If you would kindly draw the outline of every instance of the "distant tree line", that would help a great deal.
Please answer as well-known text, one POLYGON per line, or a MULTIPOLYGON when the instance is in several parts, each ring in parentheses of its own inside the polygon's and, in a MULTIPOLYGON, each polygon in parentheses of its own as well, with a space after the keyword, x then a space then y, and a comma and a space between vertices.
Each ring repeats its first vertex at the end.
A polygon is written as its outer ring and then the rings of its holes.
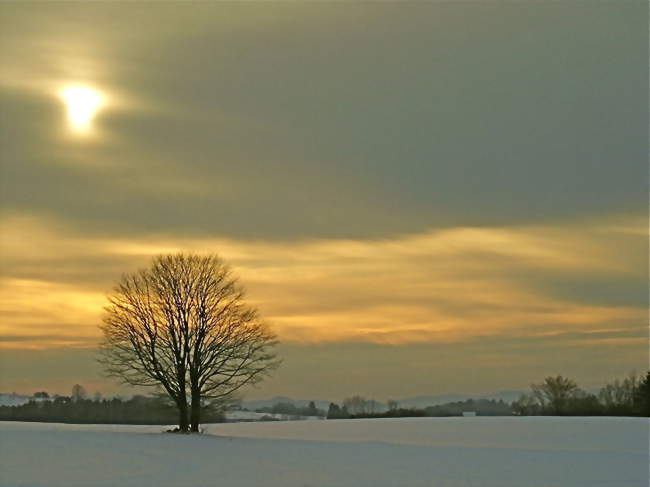
POLYGON ((343 404, 330 403, 327 414, 327 419, 412 417, 433 417, 460 416, 465 412, 475 412, 478 416, 543 415, 572 416, 641 416, 650 417, 650 371, 644 376, 631 375, 621 380, 617 379, 601 388, 598 394, 589 393, 581 389, 574 380, 562 376, 546 377, 543 382, 531 385, 531 392, 523 395, 510 405, 502 400, 474 399, 430 406, 422 409, 414 408, 400 408, 398 401, 387 400, 387 410, 374 400, 368 400, 361 396, 354 396, 344 399, 343 404))
POLYGON ((574 416, 650 416, 650 371, 643 378, 632 374, 622 380, 617 379, 601 388, 598 394, 589 393, 581 389, 574 380, 562 376, 546 377, 543 382, 531 385, 531 392, 523 395, 516 401, 512 403, 513 413, 519 415, 551 415, 574 416))
MULTIPOLYGON (((596 394, 589 393, 579 388, 576 382, 562 376, 546 377, 543 382, 531 385, 531 392, 523 395, 510 405, 501 400, 471 399, 420 408, 401 408, 396 400, 387 400, 387 408, 374 400, 358 396, 347 397, 341 405, 331 402, 327 412, 316 407, 313 401, 301 408, 289 402, 279 402, 270 407, 258 408, 256 412, 285 415, 291 417, 308 416, 327 417, 327 419, 461 416, 463 412, 472 411, 480 416, 541 415, 586 416, 641 416, 650 417, 650 371, 644 376, 631 375, 621 380, 617 379, 607 384, 596 394)), ((134 396, 127 400, 119 398, 103 399, 97 392, 92 400, 88 399, 85 389, 77 384, 72 389, 70 396, 50 396, 46 391, 38 391, 28 403, 17 406, 0 406, 0 420, 100 424, 174 424, 177 419, 177 407, 166 397, 134 396)), ((230 405, 224 402, 219 405, 204 405, 201 413, 207 423, 225 422, 224 410, 230 405)))
POLYGON ((507 416, 512 415, 512 409, 510 405, 502 400, 488 399, 467 399, 469 400, 446 403, 442 405, 429 406, 425 408, 426 415, 435 417, 456 416, 461 416, 463 412, 473 411, 482 416, 507 416))
MULTIPOLYGON (((0 420, 9 421, 57 422, 83 424, 139 424, 162 425, 174 424, 177 419, 177 411, 175 405, 165 397, 147 397, 138 395, 126 400, 119 398, 103 399, 97 394, 94 399, 86 399, 84 388, 78 389, 76 385, 71 396, 56 396, 51 398, 47 393, 42 392, 34 396, 39 398, 19 406, 0 406, 0 420)), ((220 422, 225 421, 223 411, 212 408, 206 408, 202 413, 206 422, 220 422)))
POLYGON ((261 413, 287 415, 292 417, 297 416, 306 416, 325 417, 326 413, 325 411, 316 407, 314 401, 310 401, 308 405, 303 407, 297 406, 290 402, 279 402, 269 407, 264 407, 256 409, 255 412, 261 413))
POLYGON ((345 399, 342 406, 335 403, 331 403, 328 410, 327 419, 379 418, 412 417, 439 417, 462 416, 463 412, 472 411, 482 416, 508 416, 513 414, 510 405, 501 400, 477 399, 479 400, 469 399, 464 401, 452 402, 441 405, 430 406, 425 408, 400 408, 398 401, 388 400, 388 410, 380 411, 366 407, 369 403, 371 406, 377 405, 375 401, 367 401, 358 395, 351 398, 345 399))

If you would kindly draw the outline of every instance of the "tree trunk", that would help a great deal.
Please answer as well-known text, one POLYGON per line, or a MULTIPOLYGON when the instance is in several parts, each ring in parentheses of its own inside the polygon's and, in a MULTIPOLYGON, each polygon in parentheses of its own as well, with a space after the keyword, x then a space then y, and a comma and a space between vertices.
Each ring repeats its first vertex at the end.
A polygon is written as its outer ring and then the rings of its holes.
POLYGON ((192 391, 191 402, 191 432, 199 432, 200 421, 201 409, 201 394, 197 391, 192 391))
POLYGON ((179 414, 179 428, 180 432, 187 433, 189 429, 188 416, 188 408, 187 399, 184 394, 182 397, 178 398, 177 403, 179 414))

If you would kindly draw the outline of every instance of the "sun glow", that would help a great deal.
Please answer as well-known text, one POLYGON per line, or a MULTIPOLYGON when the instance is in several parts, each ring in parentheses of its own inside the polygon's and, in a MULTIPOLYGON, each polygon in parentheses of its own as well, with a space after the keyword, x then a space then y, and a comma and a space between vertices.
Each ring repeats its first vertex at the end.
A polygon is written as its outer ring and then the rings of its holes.
POLYGON ((98 110, 104 105, 104 99, 99 92, 91 88, 80 85, 66 87, 60 94, 67 108, 67 117, 71 128, 76 131, 81 132, 89 131, 93 119, 98 110))

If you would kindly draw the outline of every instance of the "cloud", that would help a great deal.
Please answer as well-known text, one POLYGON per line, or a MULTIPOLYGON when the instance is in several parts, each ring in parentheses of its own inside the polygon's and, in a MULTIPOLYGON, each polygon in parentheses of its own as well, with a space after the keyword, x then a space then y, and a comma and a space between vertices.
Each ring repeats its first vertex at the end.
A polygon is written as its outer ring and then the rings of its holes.
POLYGON ((0 98, 1 201, 4 209, 70 220, 85 231, 140 234, 172 231, 204 237, 217 233, 239 239, 334 238, 371 239, 423 232, 430 228, 522 225, 613 212, 644 212, 647 205, 647 56, 645 4, 600 5, 577 2, 532 6, 433 2, 400 7, 388 4, 366 5, 284 4, 257 9, 250 5, 200 3, 191 9, 184 5, 89 4, 83 5, 3 4, 0 98), (85 81, 105 91, 112 101, 96 119, 100 137, 85 144, 64 135, 64 113, 55 92, 61 83, 85 81))
MULTIPOLYGON (((500 363, 518 364, 521 374, 560 363, 576 368, 602 359, 601 371, 643 362, 647 300, 647 6, 643 2, 542 4, 439 2, 404 5, 351 5, 295 2, 258 7, 251 4, 124 4, 0 4, 0 106, 0 224, 2 347, 15 358, 31 347, 34 358, 51 347, 88 351, 96 340, 104 295, 121 274, 147 264, 152 255, 179 250, 220 253, 233 264, 256 304, 298 358, 288 378, 299 376, 314 351, 322 347, 328 360, 357 364, 359 357, 398 384, 402 373, 423 376, 446 365, 468 373, 467 388, 480 381, 468 363, 497 375, 500 363), (106 93, 108 104, 96 119, 97 136, 83 141, 66 133, 63 107, 55 92, 68 82, 85 82, 106 93)), ((337 384, 353 367, 332 374, 330 384, 337 384)), ((64 351, 49 358, 55 364, 64 351)))
MULTIPOLYGON (((35 217, 15 216, 4 220, 1 241, 3 301, 6 334, 50 336, 53 322, 61 334, 67 328, 78 330, 80 345, 97 336, 105 295, 121 274, 145 265, 153 255, 178 251, 217 252, 232 264, 249 291, 249 298, 272 324, 283 341, 308 343, 329 342, 367 342, 391 344, 426 343, 459 343, 490 336, 537 336, 612 329, 636 329, 644 320, 647 302, 614 302, 589 283, 613 279, 639 294, 647 260, 645 237, 628 229, 644 225, 643 219, 607 217, 550 226, 535 226, 445 229, 381 240, 307 240, 291 242, 255 242, 219 237, 199 239, 160 235, 142 239, 130 237, 102 238, 80 234, 64 224, 35 217), (565 281, 580 289, 565 293, 557 292, 565 281)), ((13 347, 27 344, 12 340, 13 347)))

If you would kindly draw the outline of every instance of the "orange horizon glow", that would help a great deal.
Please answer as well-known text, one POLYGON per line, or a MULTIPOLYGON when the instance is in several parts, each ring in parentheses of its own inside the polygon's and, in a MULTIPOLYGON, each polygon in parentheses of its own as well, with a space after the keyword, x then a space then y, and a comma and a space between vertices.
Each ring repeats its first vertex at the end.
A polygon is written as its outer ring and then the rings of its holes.
MULTIPOLYGON (((42 264, 42 273, 31 278, 13 277, 10 270, 1 280, 3 323, 1 333, 8 338, 0 348, 47 348, 53 346, 94 346, 107 294, 120 274, 145 266, 154 255, 179 251, 217 252, 232 265, 248 292, 249 303, 257 306, 284 343, 362 342, 396 345, 423 343, 456 343, 494 336, 552 336, 571 332, 583 335, 583 343, 616 339, 610 335, 599 338, 594 332, 620 330, 626 342, 635 342, 624 334, 642 328, 646 312, 643 308, 579 302, 567 297, 549 295, 520 280, 519 274, 541 277, 550 272, 562 275, 590 276, 597 275, 628 276, 641 275, 637 261, 619 258, 616 233, 611 232, 612 221, 584 222, 555 227, 483 228, 455 228, 377 241, 328 240, 291 243, 246 242, 229 239, 106 239, 80 236, 45 220, 17 218, 6 220, 0 248, 3 258, 36 271, 42 264), (101 263, 102 272, 73 263, 75 256, 80 260, 101 263), (608 235, 607 239, 595 240, 584 232, 608 235)), ((640 225, 640 221, 618 221, 618 227, 629 229, 640 225)))

